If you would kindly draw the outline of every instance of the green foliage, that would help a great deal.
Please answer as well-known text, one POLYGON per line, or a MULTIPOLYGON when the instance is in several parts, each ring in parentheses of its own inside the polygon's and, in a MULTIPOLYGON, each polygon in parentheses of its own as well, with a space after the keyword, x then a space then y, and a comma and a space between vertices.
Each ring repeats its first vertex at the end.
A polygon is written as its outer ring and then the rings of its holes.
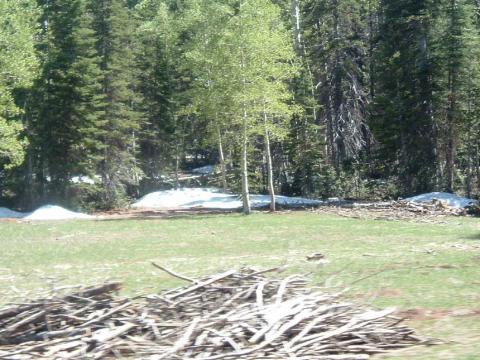
POLYGON ((8 169, 18 166, 23 162, 24 156, 25 139, 21 136, 22 126, 18 118, 21 112, 15 103, 13 90, 30 86, 37 69, 37 59, 34 50, 34 38, 36 30, 37 9, 33 0, 22 0, 16 1, 0 0, 0 130, 0 170, 3 168, 8 169))
POLYGON ((125 195, 117 196, 113 205, 109 200, 109 194, 106 193, 107 190, 102 183, 89 184, 81 183, 71 185, 68 190, 68 202, 65 204, 70 208, 75 209, 79 211, 93 213, 91 212, 105 211, 114 208, 119 208, 127 206, 133 200, 125 195))
POLYGON ((184 19, 185 14, 181 12, 174 12, 175 2, 171 1, 151 0, 145 0, 138 4, 135 10, 140 24, 136 34, 140 49, 137 55, 137 65, 139 69, 139 81, 138 88, 142 96, 140 107, 144 118, 140 134, 141 164, 146 177, 145 182, 159 186, 163 186, 161 178, 172 172, 176 166, 176 161, 183 149, 183 140, 190 121, 180 110, 184 101, 184 94, 189 78, 188 70, 181 66, 182 53, 186 51, 183 45, 185 41, 182 34, 187 28, 188 21, 184 19))
POLYGON ((97 53, 100 58, 100 63, 102 91, 104 102, 102 106, 102 158, 100 162, 99 170, 102 177, 106 196, 105 202, 112 207, 120 205, 121 200, 129 191, 129 187, 138 186, 141 171, 137 163, 138 148, 136 134, 140 131, 142 115, 138 108, 141 101, 137 88, 137 77, 135 60, 136 46, 132 37, 136 23, 132 18, 132 14, 123 0, 106 0, 104 1, 91 1, 89 5, 94 16, 93 21, 97 53))
POLYGON ((433 72, 429 44, 432 32, 432 3, 426 0, 420 1, 403 0, 399 1, 384 0, 380 3, 382 13, 379 31, 379 41, 377 55, 377 86, 371 126, 381 146, 381 160, 387 163, 390 172, 383 175, 398 174, 401 184, 403 194, 407 194, 431 191, 435 183, 436 160, 435 155, 435 141, 433 111, 433 89, 432 78, 433 72))
POLYGON ((2 193, 26 208, 52 200, 89 209, 120 206, 140 192, 180 186, 178 179, 183 170, 219 162, 223 175, 211 181, 236 191, 272 192, 296 195, 328 197, 383 198, 435 190, 460 191, 472 196, 480 196, 480 4, 472 0, 250 0, 38 0, 0 1, 0 177, 2 193), (72 185, 71 178, 86 175, 103 179, 94 187, 72 185))
POLYGON ((0 163, 6 164, 3 166, 7 170, 19 165, 23 162, 24 158, 24 147, 26 144, 24 140, 23 141, 19 139, 19 135, 23 128, 19 123, 14 122, 10 122, 0 117, 0 163))
MULTIPOLYGON (((29 105, 27 114, 28 130, 31 137, 31 145, 29 149, 29 157, 39 161, 29 165, 36 167, 29 172, 35 171, 38 175, 37 180, 43 184, 54 199, 63 199, 69 186, 71 177, 95 173, 99 153, 102 147, 99 138, 101 134, 99 130, 102 99, 100 76, 99 59, 94 47, 95 42, 94 33, 92 28, 93 14, 87 10, 83 1, 56 0, 47 3, 43 8, 40 50, 41 56, 41 74, 27 100, 29 105)), ((33 186, 31 182, 28 187, 33 186)))

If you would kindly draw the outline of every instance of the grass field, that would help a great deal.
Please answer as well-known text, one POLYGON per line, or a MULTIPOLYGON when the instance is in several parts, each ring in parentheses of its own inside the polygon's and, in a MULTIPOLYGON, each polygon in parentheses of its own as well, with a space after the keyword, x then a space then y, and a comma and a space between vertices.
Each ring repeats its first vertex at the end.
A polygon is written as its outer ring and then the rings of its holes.
POLYGON ((110 279, 123 281, 125 294, 150 293, 182 283, 151 267, 150 262, 154 261, 182 273, 193 276, 207 274, 242 265, 265 267, 287 264, 287 272, 312 273, 312 282, 330 287, 349 287, 347 295, 380 306, 396 306, 411 318, 407 323, 417 329, 420 334, 443 340, 446 345, 413 347, 378 359, 441 359, 472 360, 480 358, 480 221, 469 218, 450 218, 440 224, 431 224, 353 219, 305 212, 295 212, 272 215, 260 212, 248 217, 237 215, 203 215, 180 217, 169 219, 17 223, 0 221, 0 303, 32 297, 41 290, 54 285, 73 284, 94 284, 110 279), (316 252, 322 252, 328 261, 325 265, 307 262, 306 256, 316 252))

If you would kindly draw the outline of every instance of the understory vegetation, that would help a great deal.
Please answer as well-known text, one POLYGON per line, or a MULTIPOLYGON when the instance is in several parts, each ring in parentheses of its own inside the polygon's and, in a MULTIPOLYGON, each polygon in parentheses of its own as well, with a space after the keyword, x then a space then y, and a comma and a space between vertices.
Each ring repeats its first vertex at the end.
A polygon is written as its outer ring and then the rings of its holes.
POLYGON ((478 0, 223 0, 0 0, 0 199, 5 205, 26 210, 50 202, 87 210, 116 208, 149 191, 182 186, 180 172, 204 165, 218 163, 218 175, 207 184, 244 194, 244 212, 249 213, 248 192, 306 196, 310 197, 389 198, 436 190, 457 191, 472 197, 480 196, 480 4, 478 0))

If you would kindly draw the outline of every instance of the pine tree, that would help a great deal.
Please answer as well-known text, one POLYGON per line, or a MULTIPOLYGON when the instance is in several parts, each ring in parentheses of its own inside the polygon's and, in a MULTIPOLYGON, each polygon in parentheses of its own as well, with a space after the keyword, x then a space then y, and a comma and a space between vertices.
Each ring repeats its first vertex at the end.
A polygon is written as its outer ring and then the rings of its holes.
POLYGON ((478 57, 478 51, 479 41, 478 32, 475 27, 474 5, 468 0, 445 0, 439 4, 440 10, 437 28, 438 39, 436 43, 436 50, 437 70, 435 74, 436 88, 436 103, 435 107, 437 126, 440 130, 439 141, 441 145, 439 153, 439 163, 445 163, 440 168, 445 170, 441 174, 444 180, 441 185, 445 190, 453 192, 455 187, 457 152, 462 131, 467 130, 472 124, 469 118, 472 112, 471 91, 475 87, 475 79, 478 79, 478 67, 472 66, 472 60, 478 57))
POLYGON ((138 145, 137 135, 140 129, 141 117, 139 110, 140 101, 137 90, 137 76, 136 72, 134 35, 135 23, 125 1, 121 0, 109 0, 95 1, 91 0, 88 6, 94 14, 94 26, 96 38, 96 47, 100 60, 102 90, 104 98, 103 113, 103 151, 100 171, 106 193, 105 203, 109 206, 115 206, 126 194, 129 187, 137 188, 140 175, 137 159, 138 145))
POLYGON ((401 194, 419 193, 432 190, 435 185, 436 157, 435 153, 436 139, 434 128, 433 107, 432 60, 430 43, 432 27, 432 3, 426 0, 382 0, 381 5, 380 22, 377 57, 377 85, 374 110, 375 114, 371 122, 376 137, 380 144, 380 161, 384 169, 383 176, 398 176, 401 194))
POLYGON ((316 90, 321 109, 318 116, 320 123, 324 125, 326 149, 326 156, 328 163, 339 171, 342 167, 344 161, 359 158, 369 140, 370 133, 367 124, 367 105, 369 101, 368 84, 368 24, 365 20, 368 15, 368 7, 362 2, 347 0, 315 0, 306 2, 303 9, 305 22, 309 28, 306 38, 309 44, 309 55, 316 78, 316 90))
POLYGON ((164 185, 162 179, 166 179, 169 173, 177 168, 179 153, 179 145, 177 141, 181 126, 178 121, 179 101, 182 80, 187 77, 183 74, 179 64, 182 57, 182 50, 179 37, 183 27, 183 12, 173 12, 174 4, 168 1, 150 0, 143 2, 136 8, 136 12, 142 23, 137 36, 141 50, 137 59, 138 66, 140 73, 139 89, 142 95, 142 102, 141 106, 145 119, 142 124, 140 141, 143 170, 146 176, 146 181, 152 186, 164 185))
POLYGON ((32 144, 29 150, 31 156, 38 159, 38 170, 40 181, 44 184, 43 188, 50 191, 51 197, 60 200, 65 199, 71 176, 82 175, 90 175, 95 172, 98 161, 98 155, 101 145, 98 138, 101 112, 99 107, 102 101, 99 62, 94 45, 95 40, 92 28, 92 13, 87 10, 83 1, 54 0, 43 3, 42 35, 43 43, 40 48, 42 59, 42 73, 33 90, 30 111, 32 144))

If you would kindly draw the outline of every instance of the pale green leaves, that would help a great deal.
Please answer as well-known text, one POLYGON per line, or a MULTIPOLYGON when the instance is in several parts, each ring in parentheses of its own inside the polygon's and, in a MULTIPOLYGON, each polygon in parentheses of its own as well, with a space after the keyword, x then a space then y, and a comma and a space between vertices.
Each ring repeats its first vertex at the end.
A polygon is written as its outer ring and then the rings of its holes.
POLYGON ((12 93, 15 89, 28 87, 31 83, 38 65, 34 48, 34 39, 37 13, 34 0, 0 0, 0 119, 0 162, 8 168, 20 165, 23 160, 23 143, 19 138, 22 126, 12 120, 21 112, 15 105, 12 93))

